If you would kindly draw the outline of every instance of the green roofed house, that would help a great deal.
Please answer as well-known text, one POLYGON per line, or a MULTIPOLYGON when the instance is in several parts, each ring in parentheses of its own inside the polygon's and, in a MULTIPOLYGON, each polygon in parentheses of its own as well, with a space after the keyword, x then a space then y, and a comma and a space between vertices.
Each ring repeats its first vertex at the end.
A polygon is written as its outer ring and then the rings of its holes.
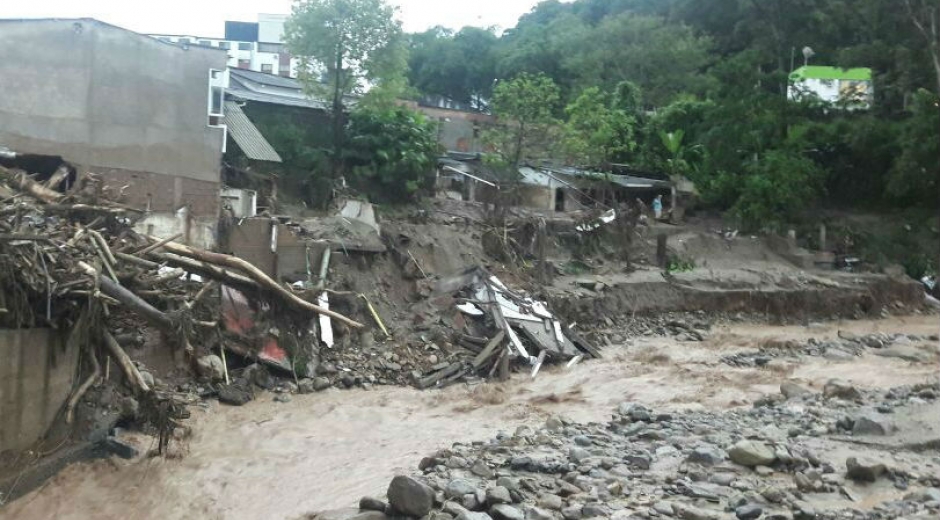
POLYGON ((828 103, 843 106, 847 109, 866 109, 871 107, 874 92, 872 80, 872 71, 868 68, 854 68, 846 69, 828 66, 804 66, 793 71, 789 77, 788 99, 798 100, 810 95, 828 103))

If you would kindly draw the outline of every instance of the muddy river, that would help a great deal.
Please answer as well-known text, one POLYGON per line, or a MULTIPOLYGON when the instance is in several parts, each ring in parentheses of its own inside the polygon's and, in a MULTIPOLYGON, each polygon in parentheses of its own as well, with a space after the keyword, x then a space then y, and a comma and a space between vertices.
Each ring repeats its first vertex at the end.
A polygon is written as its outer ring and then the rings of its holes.
MULTIPOLYGON (((239 409, 214 403, 192 408, 194 433, 176 458, 98 461, 73 465, 30 494, 0 509, 0 520, 68 519, 292 519, 313 511, 354 505, 363 494, 382 495, 393 474, 412 470, 422 456, 455 442, 488 439, 500 430, 511 431, 521 424, 538 424, 551 414, 561 414, 583 422, 606 420, 615 405, 625 400, 640 401, 661 409, 717 409, 748 405, 764 393, 777 392, 780 381, 792 377, 818 389, 830 377, 840 377, 866 387, 886 387, 937 379, 937 367, 867 355, 848 362, 814 358, 774 364, 771 368, 732 368, 718 361, 721 356, 755 347, 762 340, 834 337, 840 329, 857 333, 898 332, 924 335, 938 333, 937 316, 917 316, 882 320, 845 322, 806 327, 731 326, 716 328, 704 343, 679 343, 671 339, 642 338, 605 350, 605 359, 586 362, 569 369, 555 367, 543 370, 535 381, 520 373, 511 382, 474 387, 458 386, 438 391, 419 391, 402 388, 380 388, 369 391, 329 391, 317 394, 294 396, 290 403, 277 403, 267 394, 239 409)), ((145 451, 151 440, 141 436, 133 438, 145 451)))

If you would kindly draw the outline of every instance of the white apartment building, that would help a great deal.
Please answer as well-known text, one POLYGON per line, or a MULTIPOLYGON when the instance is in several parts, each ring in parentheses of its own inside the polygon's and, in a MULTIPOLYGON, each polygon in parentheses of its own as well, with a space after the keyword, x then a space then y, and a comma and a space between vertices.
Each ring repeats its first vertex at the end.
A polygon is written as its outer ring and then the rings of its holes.
POLYGON ((180 45, 193 45, 222 48, 228 51, 228 66, 287 77, 296 78, 299 61, 291 57, 283 41, 284 25, 289 15, 269 14, 258 14, 258 22, 225 21, 225 38, 207 37, 188 35, 153 34, 149 35, 163 41, 180 45))

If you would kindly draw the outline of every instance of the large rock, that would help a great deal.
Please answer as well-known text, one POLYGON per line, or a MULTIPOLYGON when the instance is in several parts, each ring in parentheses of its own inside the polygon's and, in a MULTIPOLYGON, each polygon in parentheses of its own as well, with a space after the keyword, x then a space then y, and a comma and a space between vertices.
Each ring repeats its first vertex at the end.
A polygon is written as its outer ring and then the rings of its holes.
POLYGON ((509 490, 507 488, 500 486, 495 486, 497 487, 488 488, 485 493, 485 500, 488 505, 507 504, 512 502, 509 490))
POLYGON ((224 379, 224 365, 221 358, 216 355, 207 355, 197 359, 197 370, 200 375, 214 381, 220 381, 224 379))
POLYGON ((749 503, 736 508, 735 510, 735 514, 738 520, 755 520, 763 514, 763 510, 761 506, 757 504, 749 503))
POLYGON ((830 379, 825 385, 823 389, 823 396, 829 398, 837 398, 845 400, 857 400, 861 398, 861 395, 857 388, 848 382, 836 379, 830 379))
POLYGON ((674 515, 681 520, 718 520, 718 514, 710 511, 707 511, 682 503, 677 502, 672 504, 673 506, 674 515))
POLYGON ((847 472, 846 477, 852 480, 862 482, 874 482, 880 476, 886 472, 887 468, 883 463, 864 457, 849 457, 846 461, 847 472))
POLYGON ((482 512, 478 512, 464 511, 457 516, 455 520, 492 520, 492 517, 486 513, 482 512))
POLYGON ((543 494, 538 501, 538 506, 546 509, 551 510, 560 511, 564 505, 563 500, 560 496, 552 494, 543 494))
POLYGON ((855 419, 852 430, 853 435, 870 435, 883 436, 888 435, 893 432, 894 428, 893 424, 889 421, 879 416, 862 416, 855 419))
POLYGON ((359 502, 359 506, 360 510, 385 512, 387 508, 387 504, 381 500, 373 497, 366 496, 361 498, 359 502))
POLYGON ((701 464, 707 466, 712 466, 720 464, 724 461, 726 455, 724 451, 717 447, 712 445, 702 445, 693 449, 687 459, 690 462, 701 464))
POLYGON ((506 504, 497 504, 492 507, 489 512, 490 516, 496 520, 525 520, 525 514, 519 509, 513 506, 506 504))
POLYGON ((788 381, 786 381, 780 384, 780 392, 788 399, 796 398, 812 394, 811 391, 795 383, 788 381))
POLYGON ((448 483, 444 491, 446 497, 450 499, 462 499, 463 496, 469 494, 475 494, 476 488, 473 484, 466 480, 460 479, 454 479, 448 483))
POLYGON ((774 451, 764 444, 759 442, 748 440, 742 440, 735 444, 728 450, 728 454, 731 460, 736 463, 747 467, 764 466, 772 464, 777 459, 774 451))
POLYGON ((396 511, 404 515, 419 518, 425 516, 433 508, 434 498, 434 491, 427 485, 417 480, 407 476, 400 475, 393 478, 389 486, 387 494, 391 507, 396 511))
POLYGON ((586 449, 578 446, 574 446, 569 449, 569 458, 576 463, 580 464, 581 463, 592 456, 590 452, 586 449))
POLYGON ((229 385, 224 385, 219 388, 218 394, 218 398, 221 403, 237 406, 240 406, 245 404, 253 399, 253 394, 250 388, 246 386, 234 384, 229 385))
POLYGON ((537 507, 527 507, 525 513, 525 520, 555 520, 551 512, 537 507))

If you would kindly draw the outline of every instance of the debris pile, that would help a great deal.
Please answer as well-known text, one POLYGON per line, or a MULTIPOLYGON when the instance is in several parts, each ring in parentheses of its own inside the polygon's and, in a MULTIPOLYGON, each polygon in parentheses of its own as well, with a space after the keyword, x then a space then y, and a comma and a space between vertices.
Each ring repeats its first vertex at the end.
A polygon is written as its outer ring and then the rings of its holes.
MULTIPOLYGON (((429 455, 419 462, 420 474, 395 476, 388 489, 387 502, 367 496, 360 501, 360 509, 376 513, 348 512, 349 519, 365 514, 372 520, 403 516, 439 520, 493 520, 615 518, 627 520, 655 518, 704 519, 831 519, 864 520, 936 518, 940 511, 940 483, 930 461, 914 449, 898 448, 887 451, 859 448, 837 458, 830 446, 842 433, 835 423, 839 414, 864 414, 875 403, 892 403, 893 409, 914 414, 937 403, 938 384, 896 388, 885 393, 856 390, 859 402, 811 392, 748 409, 725 412, 658 412, 635 403, 621 403, 608 424, 578 424, 558 416, 550 417, 540 429, 522 425, 513 434, 501 433, 489 442, 457 444, 429 455), (884 481, 877 495, 882 503, 873 509, 862 505, 866 482, 884 481)), ((328 511, 310 518, 346 518, 328 511)))

